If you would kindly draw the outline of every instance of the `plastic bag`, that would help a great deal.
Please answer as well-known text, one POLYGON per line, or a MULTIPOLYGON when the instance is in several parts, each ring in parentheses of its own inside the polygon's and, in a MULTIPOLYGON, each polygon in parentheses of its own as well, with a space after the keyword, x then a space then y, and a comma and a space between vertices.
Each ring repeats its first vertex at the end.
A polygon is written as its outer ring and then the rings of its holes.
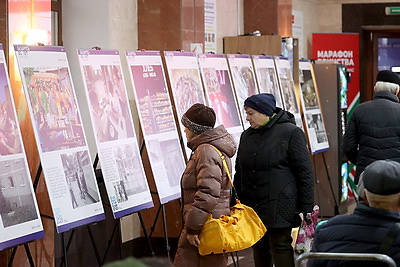
POLYGON ((302 221, 298 231, 298 233, 295 244, 295 252, 299 254, 300 254, 311 251, 313 239, 314 239, 315 229, 318 222, 319 210, 319 206, 315 205, 312 212, 306 215, 307 219, 303 218, 303 214, 298 215, 301 217, 302 221))

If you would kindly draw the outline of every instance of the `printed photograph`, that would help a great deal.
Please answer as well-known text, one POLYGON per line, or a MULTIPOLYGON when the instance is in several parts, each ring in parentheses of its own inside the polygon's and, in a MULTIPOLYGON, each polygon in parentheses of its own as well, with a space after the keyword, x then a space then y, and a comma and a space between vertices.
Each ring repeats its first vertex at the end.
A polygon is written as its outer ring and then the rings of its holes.
POLYGON ((175 121, 172 112, 172 108, 168 93, 162 68, 160 65, 144 65, 142 66, 131 66, 132 75, 135 89, 138 100, 138 104, 141 114, 141 122, 144 129, 145 135, 153 135, 159 133, 175 130, 175 121))
POLYGON ((234 66, 231 68, 233 81, 237 92, 238 93, 242 94, 246 98, 257 93, 257 90, 253 68, 252 68, 248 66, 234 66))
POLYGON ((217 118, 216 126, 223 124, 227 128, 238 126, 242 126, 239 117, 236 105, 236 102, 234 98, 233 91, 228 72, 228 70, 217 70, 214 68, 203 68, 203 77, 209 100, 211 106, 215 111, 217 118))
POLYGON ((67 68, 57 68, 51 69, 37 68, 24 68, 23 72, 26 80, 33 120, 39 136, 40 147, 43 152, 53 151, 84 146, 86 145, 84 137, 83 130, 68 70, 67 68))
POLYGON ((21 144, 20 139, 20 134, 18 128, 12 101, 4 64, 0 62, 0 155, 2 156, 20 153, 22 152, 21 144))
POLYGON ((0 213, 4 228, 15 225, 38 219, 38 214, 36 210, 34 199, 29 182, 30 177, 27 176, 27 169, 24 161, 22 158, 12 160, 0 161, 0 213))
POLYGON ((170 69, 170 81, 175 101, 175 105, 177 109, 178 115, 180 118, 193 104, 198 103, 204 104, 205 100, 200 78, 198 70, 192 69, 170 69))
POLYGON ((293 86, 291 71, 289 68, 279 68, 279 77, 281 84, 281 90, 285 106, 285 109, 293 114, 300 113, 296 98, 295 93, 294 84, 293 86))
POLYGON ((276 73, 275 68, 258 68, 257 71, 257 77, 260 90, 261 93, 270 93, 274 95, 276 100, 276 106, 279 107, 283 108, 282 99, 280 92, 279 85, 276 73))
POLYGON ((322 120, 322 116, 321 113, 316 113, 318 114, 306 114, 308 127, 308 130, 314 130, 317 140, 316 140, 318 144, 323 143, 328 141, 326 134, 325 128, 322 120))
POLYGON ((122 72, 120 66, 116 65, 103 65, 99 66, 83 66, 85 80, 88 92, 90 106, 90 110, 92 117, 96 135, 98 142, 102 142, 127 138, 133 136, 133 126, 129 109, 129 103, 126 95, 124 82, 122 79, 122 72))
POLYGON ((246 119, 246 113, 244 109, 244 102, 248 97, 257 93, 257 91, 253 69, 247 66, 233 66, 231 69, 232 76, 235 89, 238 102, 238 107, 241 113, 243 120, 244 125, 247 123, 246 119))
POLYGON ((180 180, 182 173, 185 168, 185 163, 182 156, 181 152, 181 148, 179 143, 177 139, 173 139, 169 140, 162 141, 156 140, 152 140, 148 142, 149 146, 148 150, 150 154, 149 156, 152 162, 157 163, 161 162, 164 166, 168 178, 169 186, 172 187, 179 185, 180 180))
POLYGON ((95 203, 99 202, 100 199, 96 184, 97 182, 94 175, 89 157, 88 151, 79 151, 73 153, 65 154, 61 154, 61 159, 70 197, 71 205, 73 209, 95 203))
POLYGON ((128 197, 145 191, 148 189, 147 181, 145 176, 139 154, 134 148, 132 144, 125 144, 127 145, 119 146, 114 148, 114 153, 117 165, 120 181, 114 183, 113 185, 118 202, 123 202, 128 200, 128 197))
POLYGON ((319 105, 317 96, 314 84, 312 77, 311 70, 300 70, 300 74, 299 81, 300 79, 301 90, 306 110, 312 109, 319 108, 319 105))
POLYGON ((96 135, 98 142, 102 142, 133 137, 133 125, 129 108, 129 103, 126 95, 125 86, 123 81, 121 68, 117 65, 101 65, 97 66, 83 66, 85 81, 87 87, 90 105, 90 110, 96 135))

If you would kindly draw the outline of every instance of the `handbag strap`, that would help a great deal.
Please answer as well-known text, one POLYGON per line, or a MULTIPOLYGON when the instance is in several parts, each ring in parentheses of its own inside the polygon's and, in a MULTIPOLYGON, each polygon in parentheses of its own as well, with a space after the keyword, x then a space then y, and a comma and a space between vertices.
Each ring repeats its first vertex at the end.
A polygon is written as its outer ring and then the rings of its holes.
POLYGON ((234 194, 235 199, 239 200, 237 193, 235 189, 229 168, 225 159, 225 157, 220 150, 213 145, 210 144, 217 152, 221 158, 228 177, 232 186, 232 187, 234 194))
POLYGON ((394 223, 394 224, 390 229, 386 235, 383 239, 378 249, 378 253, 386 254, 391 246, 393 242, 396 238, 397 237, 400 230, 400 222, 396 222, 398 223, 394 223))

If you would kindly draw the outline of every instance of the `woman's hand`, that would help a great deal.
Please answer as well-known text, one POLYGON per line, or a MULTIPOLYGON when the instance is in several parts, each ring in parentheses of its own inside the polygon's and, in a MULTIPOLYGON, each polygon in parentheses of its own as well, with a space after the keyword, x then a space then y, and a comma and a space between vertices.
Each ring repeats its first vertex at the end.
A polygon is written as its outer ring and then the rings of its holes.
POLYGON ((200 241, 198 235, 187 234, 187 239, 190 244, 197 247, 200 245, 200 241))

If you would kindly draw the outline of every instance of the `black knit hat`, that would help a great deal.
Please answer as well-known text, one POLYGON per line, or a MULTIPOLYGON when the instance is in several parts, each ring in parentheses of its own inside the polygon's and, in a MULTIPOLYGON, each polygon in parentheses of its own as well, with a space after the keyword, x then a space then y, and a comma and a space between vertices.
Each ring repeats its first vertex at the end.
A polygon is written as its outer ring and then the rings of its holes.
POLYGON ((369 192, 380 195, 388 195, 400 193, 400 163, 395 161, 389 160, 378 160, 368 165, 365 169, 363 175, 363 180, 364 188, 368 190, 369 192))
POLYGON ((389 70, 381 70, 383 71, 379 71, 377 75, 377 79, 376 80, 381 82, 385 82, 392 83, 396 84, 400 86, 400 77, 395 73, 389 70))
POLYGON ((244 105, 245 106, 252 108, 255 110, 268 116, 272 116, 276 107, 276 101, 274 95, 267 93, 262 93, 260 94, 252 95, 245 100, 244 105))
POLYGON ((200 134, 208 130, 213 129, 216 121, 216 115, 213 109, 202 104, 196 103, 186 111, 186 112, 182 117, 181 121, 183 125, 191 131, 197 134, 200 134))

